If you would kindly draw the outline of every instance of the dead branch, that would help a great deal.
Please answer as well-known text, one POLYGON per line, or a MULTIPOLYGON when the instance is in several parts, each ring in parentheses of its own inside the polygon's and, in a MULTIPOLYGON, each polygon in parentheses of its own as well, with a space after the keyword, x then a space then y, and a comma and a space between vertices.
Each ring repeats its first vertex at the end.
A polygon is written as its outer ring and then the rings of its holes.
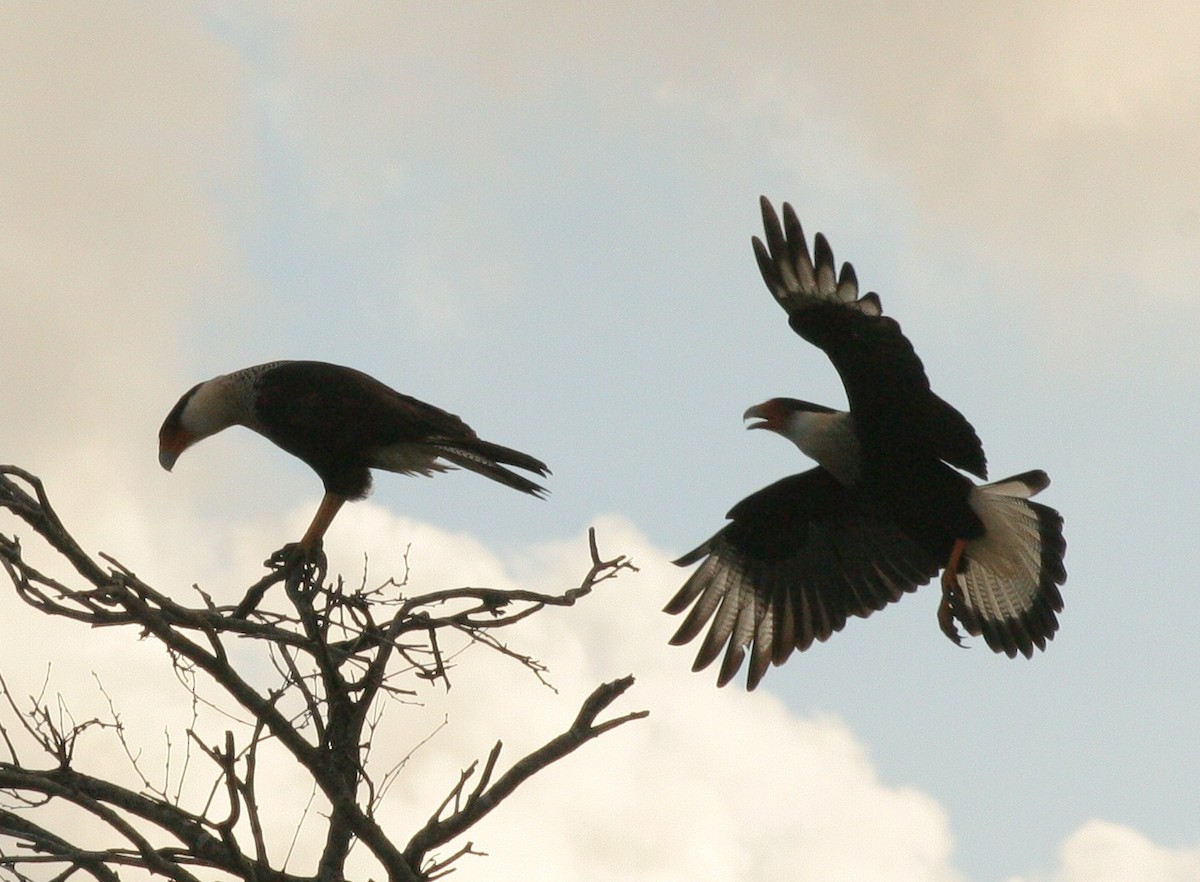
POLYGON ((540 770, 569 754, 588 741, 620 725, 648 716, 648 711, 637 711, 598 723, 596 718, 634 684, 633 675, 600 686, 586 699, 572 724, 566 731, 518 761, 492 785, 491 780, 502 746, 499 742, 494 746, 471 794, 459 805, 466 783, 474 775, 474 764, 464 772, 450 794, 426 824, 410 841, 404 852, 411 865, 418 865, 429 851, 453 839, 472 826, 514 792, 517 788, 540 770), (456 804, 455 810, 443 818, 443 812, 452 801, 456 804))
POLYGON ((396 679, 405 676, 448 684, 453 652, 447 655, 438 635, 448 631, 515 661, 543 680, 545 666, 501 641, 496 629, 513 626, 549 606, 570 607, 604 582, 635 568, 624 556, 604 560, 589 530, 590 568, 578 585, 556 593, 465 586, 406 596, 408 567, 402 580, 348 589, 340 578, 325 579, 324 562, 297 561, 280 552, 236 606, 221 606, 196 586, 200 606, 186 606, 145 582, 133 570, 110 555, 89 556, 61 523, 39 478, 16 466, 0 466, 0 507, 25 522, 75 574, 79 584, 51 576, 28 559, 18 537, 0 534, 0 563, 22 601, 45 615, 93 627, 129 627, 134 638, 149 637, 164 647, 192 706, 192 724, 183 743, 208 758, 208 798, 198 812, 183 807, 183 777, 200 773, 186 759, 172 789, 170 765, 160 787, 143 774, 111 699, 107 719, 74 720, 66 706, 38 696, 26 708, 0 679, 0 714, 17 720, 16 728, 0 723, 0 737, 9 759, 0 763, 0 791, 13 805, 0 808, 0 871, 23 881, 23 868, 44 863, 61 867, 60 879, 82 871, 103 882, 116 882, 119 867, 136 867, 178 882, 194 882, 199 871, 259 882, 343 882, 345 862, 355 842, 369 850, 390 882, 413 882, 445 875, 466 854, 482 854, 469 841, 444 859, 429 854, 461 836, 532 776, 602 733, 647 714, 642 710, 599 721, 600 715, 634 683, 631 676, 600 686, 586 699, 570 728, 497 775, 501 746, 498 741, 481 769, 471 764, 444 801, 402 850, 376 820, 375 810, 409 758, 374 778, 367 763, 382 705, 418 693, 396 679), (271 864, 256 781, 262 749, 286 751, 308 774, 327 804, 323 851, 314 877, 297 876, 271 864), (23 814, 26 809, 44 810, 57 804, 76 806, 104 823, 114 838, 108 849, 86 849, 23 814), (114 737, 137 774, 138 786, 130 788, 93 776, 76 766, 80 738, 114 737), (217 708, 236 723, 214 746, 197 732, 199 707, 217 708), (259 686, 263 669, 243 670, 246 645, 263 647, 275 684, 259 686), (222 704, 200 695, 201 683, 241 709, 237 721, 222 704), (34 765, 18 751, 18 740, 32 742, 45 765, 34 765))

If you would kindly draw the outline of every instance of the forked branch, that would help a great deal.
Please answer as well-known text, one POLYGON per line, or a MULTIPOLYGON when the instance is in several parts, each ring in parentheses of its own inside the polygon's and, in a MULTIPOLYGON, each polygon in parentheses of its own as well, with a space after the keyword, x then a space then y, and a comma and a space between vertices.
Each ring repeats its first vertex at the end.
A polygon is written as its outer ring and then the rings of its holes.
POLYGON ((499 774, 501 745, 498 741, 482 766, 471 764, 425 825, 401 849, 396 833, 384 829, 377 813, 383 792, 398 770, 381 772, 379 787, 367 763, 383 700, 415 697, 427 681, 449 682, 441 635, 457 634, 517 661, 541 677, 545 666, 502 642, 495 629, 512 626, 549 606, 570 607, 600 584, 635 567, 623 556, 605 560, 589 530, 590 568, 578 585, 559 593, 462 587, 404 596, 405 583, 386 582, 380 588, 349 590, 340 579, 325 580, 323 565, 279 565, 252 585, 241 604, 222 606, 197 588, 202 603, 191 607, 152 587, 112 556, 89 556, 61 523, 39 478, 16 466, 0 466, 0 506, 29 526, 76 575, 58 579, 28 560, 17 537, 0 534, 0 562, 23 602, 43 614, 96 627, 128 627, 132 639, 153 638, 166 649, 192 712, 185 743, 208 758, 207 800, 199 807, 184 806, 184 776, 201 774, 186 763, 172 784, 170 764, 162 786, 149 785, 110 699, 111 720, 89 719, 77 724, 63 704, 51 714, 49 698, 18 702, 0 677, 0 776, 0 878, 25 880, 32 865, 52 865, 62 880, 82 871, 100 882, 116 882, 122 867, 135 867, 177 882, 194 882, 211 874, 257 882, 344 882, 346 858, 357 841, 377 860, 389 882, 416 882, 445 874, 465 854, 480 854, 469 841, 437 860, 430 853, 461 836, 535 774, 605 732, 648 714, 645 710, 600 718, 633 684, 633 676, 603 684, 584 701, 570 727, 499 774), (323 847, 312 876, 296 875, 272 864, 259 794, 272 789, 255 781, 261 755, 271 751, 289 754, 325 800, 323 847), (125 787, 83 770, 79 741, 112 737, 137 770, 137 784, 125 787), (107 848, 86 848, 73 840, 72 823, 52 824, 57 805, 71 805, 103 823, 114 842, 107 848), (202 736, 197 708, 217 705, 200 694, 215 687, 222 706, 240 705, 241 720, 225 717, 217 740, 202 736))
MULTIPOLYGON (((492 784, 492 778, 502 747, 500 741, 494 745, 471 793, 463 800, 464 789, 478 766, 474 764, 463 772, 454 788, 428 822, 410 841, 404 852, 409 864, 416 867, 423 862, 427 853, 460 835, 495 808, 521 785, 539 771, 568 755, 587 742, 610 730, 633 720, 647 717, 649 712, 642 709, 597 723, 598 716, 633 685, 635 678, 631 675, 597 687, 584 702, 571 726, 564 732, 516 762, 492 784), (448 814, 444 813, 453 802, 455 808, 448 814)), ((445 867, 446 862, 440 862, 439 868, 445 867)))

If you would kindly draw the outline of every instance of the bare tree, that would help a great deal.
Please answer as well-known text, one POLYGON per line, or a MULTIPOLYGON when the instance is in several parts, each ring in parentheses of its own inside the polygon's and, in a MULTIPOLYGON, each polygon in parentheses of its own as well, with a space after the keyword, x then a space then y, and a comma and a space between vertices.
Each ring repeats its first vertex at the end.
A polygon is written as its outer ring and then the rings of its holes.
POLYGON ((248 713, 250 721, 212 737, 190 726, 185 736, 207 764, 207 799, 188 800, 181 786, 154 785, 138 766, 138 753, 126 743, 118 712, 78 722, 43 696, 21 700, 0 677, 0 791, 0 873, 16 880, 69 877, 81 871, 102 882, 120 879, 123 868, 136 868, 181 882, 221 876, 263 882, 341 881, 355 843, 367 849, 390 882, 434 879, 451 871, 457 859, 476 850, 463 834, 531 777, 604 732, 647 714, 643 710, 600 720, 601 715, 633 684, 632 676, 600 685, 583 701, 571 726, 502 770, 499 741, 484 760, 469 763, 422 827, 405 837, 380 825, 375 810, 398 769, 373 770, 367 760, 380 704, 411 694, 420 682, 449 684, 448 661, 439 643, 449 631, 511 658, 542 677, 544 667, 502 643, 496 633, 550 606, 570 606, 599 584, 634 566, 624 557, 602 560, 590 532, 591 565, 579 585, 557 594, 465 587, 405 597, 403 581, 353 589, 309 563, 275 564, 236 607, 219 606, 197 588, 197 606, 186 606, 147 584, 128 568, 107 555, 88 556, 59 520, 38 477, 14 466, 0 466, 0 505, 20 518, 50 546, 57 565, 69 564, 72 580, 54 578, 27 560, 18 538, 0 534, 0 559, 21 600, 42 613, 92 627, 126 627, 132 640, 146 635, 164 646, 184 688, 181 701, 196 701, 203 682, 248 713), (320 860, 312 875, 292 874, 267 845, 260 793, 270 785, 257 771, 267 750, 283 750, 303 769, 327 804, 320 860), (141 783, 131 787, 89 773, 75 757, 81 740, 105 730, 118 739, 141 783), (51 807, 74 808, 106 831, 107 845, 96 847, 77 841, 71 823, 55 825, 51 807), (244 670, 246 640, 264 649, 274 668, 265 686, 262 673, 244 670))

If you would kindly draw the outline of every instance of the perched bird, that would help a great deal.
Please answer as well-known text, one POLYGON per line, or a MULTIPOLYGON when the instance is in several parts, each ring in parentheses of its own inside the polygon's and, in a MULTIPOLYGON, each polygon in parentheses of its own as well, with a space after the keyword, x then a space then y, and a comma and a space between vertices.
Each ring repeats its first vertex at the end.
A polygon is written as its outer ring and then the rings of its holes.
POLYGON ((545 464, 530 455, 480 439, 460 417, 395 391, 369 375, 354 369, 315 361, 277 361, 225 374, 197 385, 184 394, 166 417, 159 434, 159 462, 169 472, 181 453, 196 442, 236 424, 254 430, 312 467, 324 483, 325 495, 308 530, 298 544, 306 554, 317 548, 340 507, 347 501, 363 498, 371 488, 371 468, 406 474, 432 475, 457 465, 521 491, 540 496, 546 492, 541 486, 505 467, 512 466, 543 476, 550 474, 545 464))
POLYGON ((761 201, 766 242, 753 238, 754 252, 767 287, 788 315, 792 330, 825 352, 842 378, 850 411, 779 397, 745 411, 751 427, 771 430, 792 441, 819 466, 776 482, 741 501, 728 514, 729 523, 707 541, 675 562, 682 567, 703 561, 665 608, 670 614, 688 612, 671 643, 689 643, 708 625, 693 670, 705 669, 725 650, 717 685, 729 683, 749 653, 748 688, 753 689, 769 667, 841 629, 849 616, 865 617, 942 573, 938 621, 944 633, 961 646, 955 620, 997 652, 1028 657, 1054 635, 1063 603, 1058 586, 1066 581, 1062 519, 1056 511, 1029 499, 1050 484, 1044 471, 1030 471, 992 484, 976 485, 963 471, 986 479, 986 460, 976 431, 956 409, 932 392, 922 364, 897 322, 884 314, 876 293, 859 296, 855 272, 848 262, 837 275, 832 250, 822 234, 816 234, 812 258, 792 206, 783 204, 783 225, 765 197, 761 201))

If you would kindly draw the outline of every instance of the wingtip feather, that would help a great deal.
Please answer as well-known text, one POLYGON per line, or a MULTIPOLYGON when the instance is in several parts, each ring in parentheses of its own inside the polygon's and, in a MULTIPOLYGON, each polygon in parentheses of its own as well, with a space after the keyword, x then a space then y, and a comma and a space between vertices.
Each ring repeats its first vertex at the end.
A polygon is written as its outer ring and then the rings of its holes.
POLYGON ((791 316, 815 304, 831 302, 843 304, 872 316, 878 316, 882 312, 878 296, 872 293, 860 299, 858 281, 853 265, 844 263, 839 274, 832 249, 827 238, 819 231, 814 237, 811 255, 802 226, 792 205, 786 201, 782 205, 782 221, 767 197, 759 196, 763 225, 763 238, 751 237, 760 272, 770 292, 791 316))

